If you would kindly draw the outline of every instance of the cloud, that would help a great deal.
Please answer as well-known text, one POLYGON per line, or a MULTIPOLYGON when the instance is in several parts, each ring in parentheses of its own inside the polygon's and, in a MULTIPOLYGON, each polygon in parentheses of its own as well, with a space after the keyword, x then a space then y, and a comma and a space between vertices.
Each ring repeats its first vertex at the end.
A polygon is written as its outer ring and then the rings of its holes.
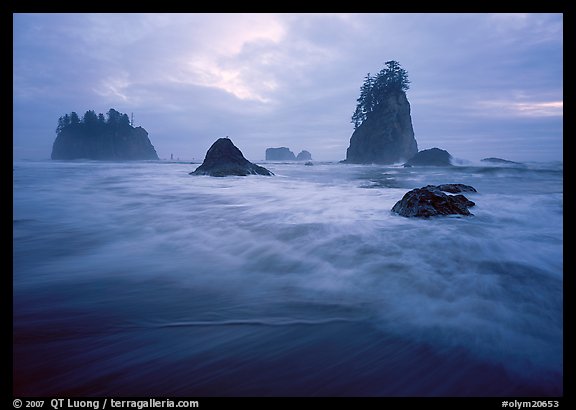
POLYGON ((484 116, 508 116, 531 117, 563 117, 563 101, 535 102, 494 101, 484 101, 479 104, 482 109, 484 116))
MULTIPOLYGON (((554 14, 316 14, 14 14, 14 97, 15 145, 19 151, 39 137, 47 139, 48 152, 57 118, 65 112, 93 109, 100 113, 112 108, 134 114, 149 133, 159 152, 181 151, 180 156, 201 156, 212 138, 227 135, 244 139, 246 151, 258 159, 269 144, 293 146, 293 150, 314 148, 313 156, 320 159, 343 159, 352 131, 350 120, 364 75, 379 71, 386 60, 395 59, 406 68, 413 84, 408 92, 416 134, 426 145, 431 135, 438 139, 435 145, 454 150, 467 148, 456 139, 440 139, 450 133, 450 127, 466 124, 461 130, 477 128, 477 123, 492 124, 492 132, 498 133, 498 118, 516 118, 518 131, 524 126, 520 120, 544 119, 561 123, 562 113, 562 15, 554 14), (27 122, 25 112, 36 112, 43 121, 27 122)), ((555 125, 550 131, 557 142, 563 130, 555 125)))

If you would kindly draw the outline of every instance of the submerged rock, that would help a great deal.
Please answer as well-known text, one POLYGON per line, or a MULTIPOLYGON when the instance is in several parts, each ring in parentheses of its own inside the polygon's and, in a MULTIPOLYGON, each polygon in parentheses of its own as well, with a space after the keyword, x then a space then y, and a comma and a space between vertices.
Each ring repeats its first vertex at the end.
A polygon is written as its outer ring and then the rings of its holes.
POLYGON ((437 148, 433 148, 429 149, 423 150, 417 153, 407 161, 404 165, 405 167, 416 166, 452 166, 451 160, 452 156, 445 150, 437 148))
POLYGON ((496 164, 521 164, 521 163, 504 159, 495 157, 491 157, 487 158, 481 159, 482 162, 486 162, 496 164))
POLYGON ((294 153, 287 147, 279 147, 277 148, 267 148, 265 154, 266 160, 271 161, 285 161, 283 160, 295 161, 296 157, 294 153))
POLYGON ((244 176, 252 174, 264 175, 269 176, 274 174, 265 168, 252 163, 243 157, 242 153, 232 142, 228 137, 224 138, 220 138, 210 147, 202 164, 194 171, 189 175, 206 175, 218 177, 231 176, 244 176))
POLYGON ((431 185, 411 190, 404 195, 402 199, 393 206, 392 211, 406 217, 427 217, 441 215, 472 215, 468 209, 476 204, 463 195, 448 195, 441 191, 454 192, 477 192, 473 187, 461 184, 446 184, 437 186, 431 185))

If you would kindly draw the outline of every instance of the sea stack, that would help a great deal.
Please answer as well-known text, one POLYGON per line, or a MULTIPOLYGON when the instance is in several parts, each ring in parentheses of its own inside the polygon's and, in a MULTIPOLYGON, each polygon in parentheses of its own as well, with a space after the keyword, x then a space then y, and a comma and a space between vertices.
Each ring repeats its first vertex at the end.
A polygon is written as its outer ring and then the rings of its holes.
POLYGON ((302 150, 296 157, 296 160, 299 161, 310 161, 312 160, 312 156, 310 152, 306 150, 302 150))
POLYGON ((346 156, 345 163, 359 163, 392 164, 402 162, 414 156, 418 151, 417 144, 413 130, 410 112, 410 105, 404 91, 398 90, 387 95, 385 99, 373 111, 368 113, 365 119, 352 134, 346 156))
POLYGON ((355 129, 350 139, 350 144, 346 154, 345 163, 373 164, 392 164, 406 161, 418 152, 417 144, 413 130, 410 112, 410 106, 406 94, 410 83, 407 73, 396 60, 386 61, 384 68, 374 76, 367 74, 363 84, 360 89, 360 95, 357 101, 357 105, 351 119, 355 129))
POLYGON ((290 149, 286 147, 278 147, 276 148, 267 148, 265 152, 265 159, 268 161, 296 161, 296 156, 290 149))
POLYGON ((189 175, 207 175, 216 177, 235 176, 244 176, 252 174, 257 175, 264 175, 269 176, 274 174, 265 168, 252 163, 245 158, 242 153, 232 142, 228 137, 224 138, 220 138, 214 142, 207 152, 203 163, 194 171, 189 175))

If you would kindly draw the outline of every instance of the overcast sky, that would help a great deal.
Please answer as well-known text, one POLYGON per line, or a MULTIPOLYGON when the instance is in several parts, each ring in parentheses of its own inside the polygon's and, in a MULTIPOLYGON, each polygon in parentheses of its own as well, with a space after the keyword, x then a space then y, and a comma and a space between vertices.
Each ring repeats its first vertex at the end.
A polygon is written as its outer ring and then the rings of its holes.
POLYGON ((457 158, 475 160, 491 156, 521 161, 562 160, 563 126, 563 14, 13 14, 13 80, 14 158, 49 159, 59 116, 74 111, 81 115, 89 108, 104 114, 111 108, 134 116, 135 125, 145 128, 160 157, 201 161, 210 145, 219 137, 228 136, 250 161, 264 160, 266 147, 288 146, 296 154, 306 148, 316 160, 344 160, 353 128, 350 121, 365 74, 378 72, 387 60, 397 60, 407 71, 412 87, 407 91, 418 149, 444 148, 457 158))

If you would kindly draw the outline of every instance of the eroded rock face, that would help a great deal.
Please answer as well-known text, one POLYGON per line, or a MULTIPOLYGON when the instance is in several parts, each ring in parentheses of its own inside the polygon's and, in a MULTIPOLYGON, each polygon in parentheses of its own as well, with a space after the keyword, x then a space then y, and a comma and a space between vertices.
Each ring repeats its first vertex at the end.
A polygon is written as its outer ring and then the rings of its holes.
POLYGON ((430 185, 420 188, 414 189, 406 193, 401 200, 393 206, 392 211, 406 217, 428 217, 442 215, 472 215, 468 209, 476 204, 461 194, 453 195, 447 195, 442 191, 453 192, 477 192, 473 187, 462 184, 445 184, 437 186, 430 185))
POLYGON ((220 138, 210 147, 202 164, 194 171, 189 175, 206 175, 218 177, 231 176, 244 176, 252 174, 257 175, 264 175, 269 176, 274 174, 265 168, 252 163, 243 157, 242 153, 232 142, 228 137, 224 138, 220 138))
POLYGON ((368 113, 367 117, 359 127, 355 130, 350 139, 350 145, 347 152, 345 163, 356 163, 365 164, 369 163, 382 164, 392 164, 402 162, 414 156, 418 151, 411 120, 410 105, 404 91, 398 91, 390 94, 384 102, 375 111, 368 113))
POLYGON ((290 149, 286 147, 279 147, 277 148, 267 148, 266 150, 265 157, 267 161, 295 161, 296 157, 290 149))
POLYGON ((432 148, 430 149, 422 150, 417 153, 404 164, 405 167, 416 166, 452 166, 451 160, 452 156, 445 150, 437 148, 432 148))

